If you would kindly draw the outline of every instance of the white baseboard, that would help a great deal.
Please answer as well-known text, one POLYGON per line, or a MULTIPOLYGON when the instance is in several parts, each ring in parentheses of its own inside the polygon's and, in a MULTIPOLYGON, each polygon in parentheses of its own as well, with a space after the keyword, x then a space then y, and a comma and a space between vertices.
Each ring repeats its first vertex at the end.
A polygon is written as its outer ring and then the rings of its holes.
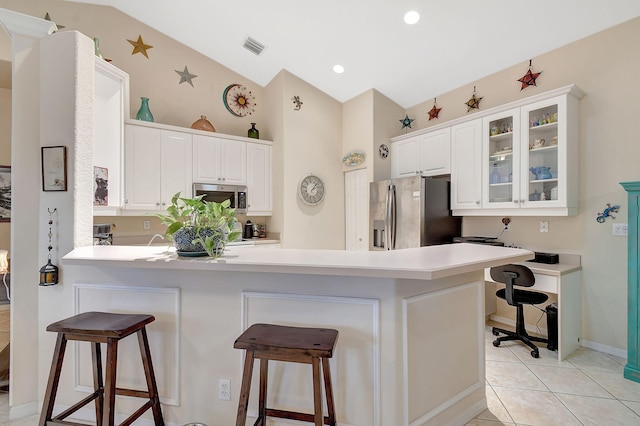
MULTIPOLYGON (((489 315, 489 319, 497 323, 507 325, 515 329, 516 323, 514 320, 508 318, 495 315, 489 315)), ((539 328, 525 323, 525 328, 528 332, 544 336, 548 336, 547 328, 539 328)))
POLYGON ((39 404, 35 401, 24 404, 10 407, 9 416, 10 420, 18 419, 33 415, 39 413, 39 404))
MULTIPOLYGON (((619 348, 584 339, 581 339, 581 346, 590 349, 596 350, 603 353, 615 356, 627 360, 627 350, 619 348)), ((515 328, 515 321, 508 318, 490 314, 489 319, 497 323, 504 324, 515 328)), ((541 333, 545 336, 547 336, 547 329, 541 328, 538 330, 536 327, 529 325, 524 326, 528 332, 536 333, 540 334, 541 333)))
POLYGON ((627 350, 606 345, 600 343, 587 340, 583 339, 580 344, 584 347, 592 349, 621 358, 627 361, 627 350))

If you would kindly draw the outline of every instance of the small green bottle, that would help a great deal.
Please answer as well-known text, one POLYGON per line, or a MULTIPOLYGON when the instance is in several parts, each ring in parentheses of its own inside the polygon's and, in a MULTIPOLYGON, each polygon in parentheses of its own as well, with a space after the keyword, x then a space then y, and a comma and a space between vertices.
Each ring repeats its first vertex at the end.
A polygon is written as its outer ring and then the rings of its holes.
POLYGON ((256 123, 251 123, 252 127, 248 130, 248 137, 251 138, 259 139, 259 130, 255 128, 256 123))

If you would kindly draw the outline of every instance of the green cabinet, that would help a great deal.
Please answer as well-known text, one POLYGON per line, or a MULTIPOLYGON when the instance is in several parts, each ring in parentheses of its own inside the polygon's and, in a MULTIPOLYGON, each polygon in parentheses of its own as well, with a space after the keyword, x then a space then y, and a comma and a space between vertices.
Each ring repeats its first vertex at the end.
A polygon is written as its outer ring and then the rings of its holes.
POLYGON ((628 361, 624 369, 624 377, 633 381, 640 382, 640 304, 638 298, 640 291, 640 277, 639 273, 640 255, 639 245, 640 241, 640 181, 633 182, 622 182, 621 184, 628 193, 628 361))

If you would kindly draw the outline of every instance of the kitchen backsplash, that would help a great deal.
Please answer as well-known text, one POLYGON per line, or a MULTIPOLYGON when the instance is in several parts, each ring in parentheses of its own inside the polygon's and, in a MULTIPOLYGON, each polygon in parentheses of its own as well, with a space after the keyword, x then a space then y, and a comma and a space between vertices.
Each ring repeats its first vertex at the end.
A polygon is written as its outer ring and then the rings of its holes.
MULTIPOLYGON (((118 245, 128 245, 147 244, 155 234, 159 234, 163 236, 166 230, 166 226, 156 217, 152 215, 144 215, 142 216, 94 216, 93 224, 112 224, 113 244, 118 245), (144 229, 147 221, 149 225, 148 229, 144 229)), ((266 223, 266 217, 250 217, 251 223, 266 223)), ((244 215, 237 215, 238 219, 243 226, 247 219, 244 215)), ((164 241, 159 237, 154 238, 154 244, 161 243, 164 241)))

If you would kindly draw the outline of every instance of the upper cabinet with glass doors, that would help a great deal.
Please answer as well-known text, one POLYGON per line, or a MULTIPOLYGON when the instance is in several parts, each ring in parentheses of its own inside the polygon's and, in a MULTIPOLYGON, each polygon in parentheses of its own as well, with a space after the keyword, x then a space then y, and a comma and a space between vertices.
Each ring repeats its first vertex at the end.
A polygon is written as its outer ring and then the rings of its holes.
POLYGON ((479 215, 489 216, 505 214, 527 216, 565 216, 577 214, 579 186, 578 177, 579 155, 578 112, 579 100, 585 94, 577 86, 572 85, 496 108, 482 119, 482 180, 481 202, 478 208, 456 209, 454 203, 454 215, 479 215))

